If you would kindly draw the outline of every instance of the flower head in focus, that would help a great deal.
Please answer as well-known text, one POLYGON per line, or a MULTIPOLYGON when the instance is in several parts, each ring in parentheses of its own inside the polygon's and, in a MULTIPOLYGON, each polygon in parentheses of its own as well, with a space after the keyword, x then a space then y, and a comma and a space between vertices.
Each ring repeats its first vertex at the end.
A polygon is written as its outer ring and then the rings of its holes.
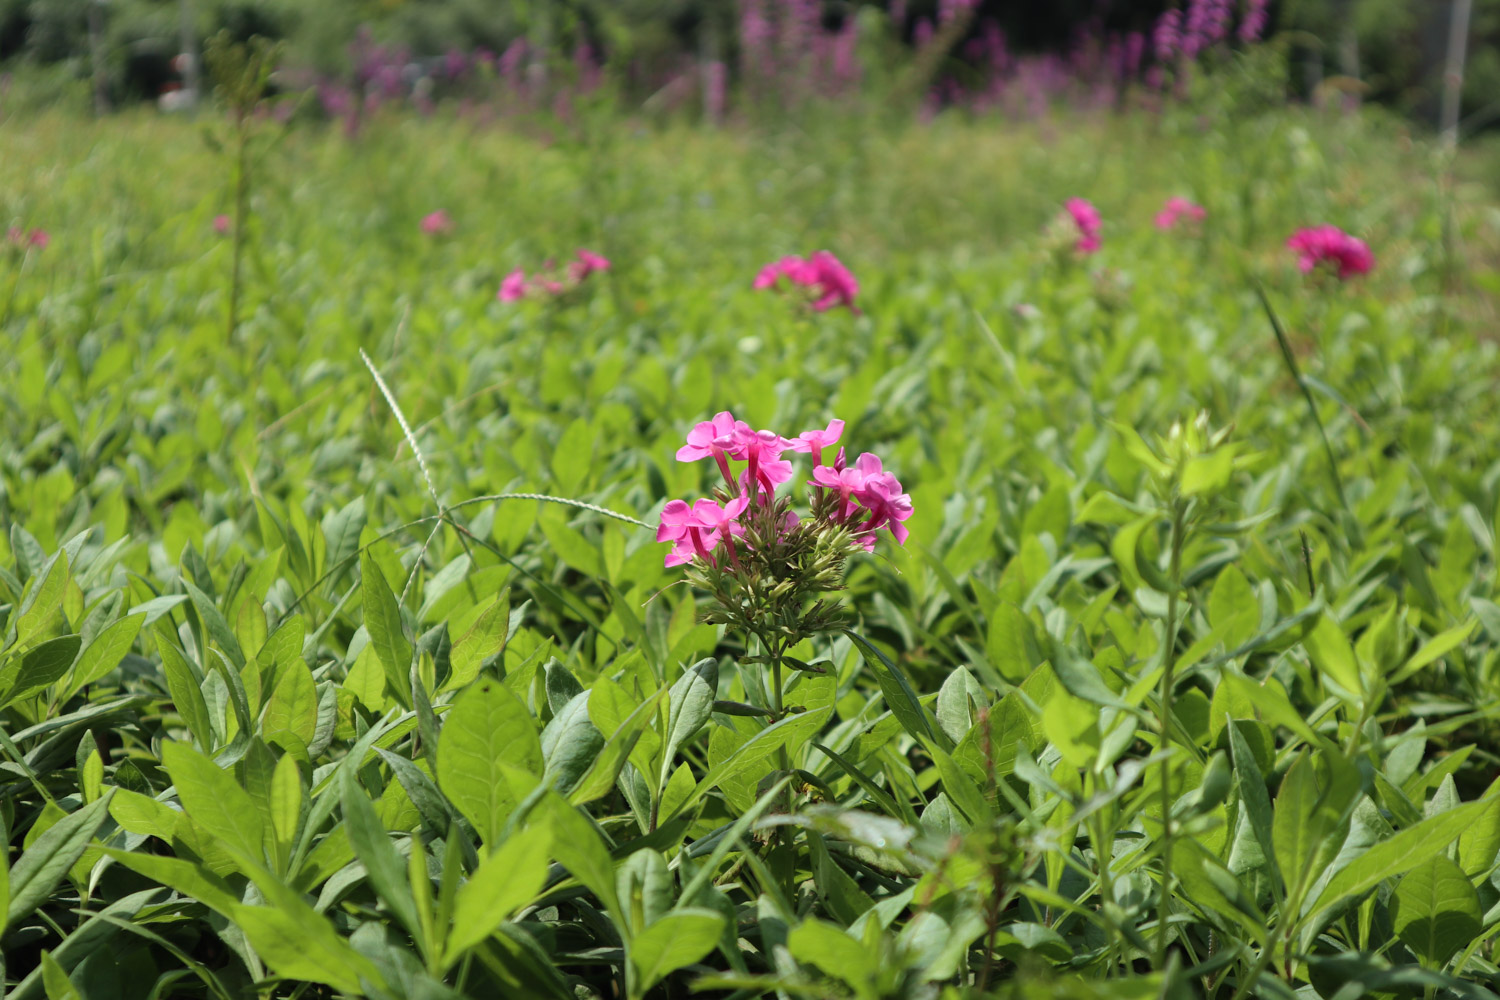
POLYGON ((1298 230, 1287 241, 1287 246, 1297 254, 1299 270, 1307 274, 1322 264, 1334 270, 1340 280, 1368 273, 1374 266, 1373 254, 1365 242, 1344 232, 1336 226, 1327 224, 1298 230))

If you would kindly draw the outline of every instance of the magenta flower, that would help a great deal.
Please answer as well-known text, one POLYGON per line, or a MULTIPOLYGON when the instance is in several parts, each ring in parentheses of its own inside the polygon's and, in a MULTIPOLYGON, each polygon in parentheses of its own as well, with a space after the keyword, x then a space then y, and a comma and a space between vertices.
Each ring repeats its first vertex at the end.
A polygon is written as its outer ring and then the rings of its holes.
POLYGON ((698 423, 687 435, 687 443, 676 452, 677 461, 689 462, 709 457, 714 459, 728 485, 734 489, 735 481, 728 464, 729 457, 740 458, 739 445, 735 434, 738 423, 729 411, 721 411, 710 421, 698 423))
POLYGON ((808 289, 816 295, 810 307, 816 311, 826 311, 837 306, 843 306, 857 313, 853 300, 858 293, 858 283, 850 271, 830 251, 820 250, 807 259, 796 256, 788 256, 765 266, 758 272, 752 286, 756 291, 775 287, 781 278, 786 278, 791 284, 808 289))
POLYGON ((19 249, 25 249, 30 248, 38 250, 46 249, 50 242, 50 235, 46 230, 38 228, 33 229, 28 232, 17 226, 8 228, 6 235, 6 241, 12 246, 19 249))
POLYGON ((610 270, 611 265, 609 260, 586 249, 580 248, 577 252, 577 260, 569 264, 569 275, 576 282, 581 281, 593 272, 610 270))
POLYGON ((517 268, 504 277, 496 297, 502 302, 515 302, 525 297, 527 290, 523 269, 517 268))
POLYGON ((664 565, 669 567, 686 564, 698 556, 711 565, 715 562, 711 554, 721 540, 725 542, 732 560, 739 561, 731 539, 744 533, 737 519, 749 502, 741 496, 721 505, 710 499, 700 499, 690 506, 683 500, 671 500, 664 506, 657 532, 658 542, 673 542, 673 549, 665 558, 664 565))
POLYGON ((812 484, 838 492, 842 503, 838 519, 851 524, 856 542, 868 550, 873 549, 873 533, 884 526, 898 542, 903 545, 909 534, 903 523, 910 517, 913 509, 910 497, 902 491, 901 485, 894 475, 884 471, 881 460, 872 453, 862 453, 853 467, 844 467, 842 451, 833 467, 819 466, 814 471, 812 484), (870 515, 862 522, 853 523, 856 513, 862 509, 870 515))
POLYGON ((1102 245, 1101 233, 1102 221, 1097 209, 1087 200, 1077 197, 1066 200, 1064 207, 1077 229, 1079 236, 1074 249, 1081 254, 1091 254, 1098 251, 1102 245))
POLYGON ((810 453, 815 466, 822 465, 822 448, 833 446, 840 438, 845 425, 844 420, 832 419, 825 430, 811 430, 802 432, 797 439, 790 442, 791 449, 798 452, 810 453))
POLYGON ((230 217, 226 214, 217 214, 213 220, 212 226, 215 232, 220 235, 225 235, 231 230, 231 222, 230 217))
POLYGON ((1181 197, 1172 197, 1167 199, 1162 210, 1155 216, 1155 224, 1158 229, 1165 230, 1173 229, 1184 218, 1193 223, 1201 223, 1206 217, 1206 210, 1201 206, 1181 197))
POLYGON ((1336 226, 1324 225, 1300 229, 1289 238, 1286 245, 1298 254, 1298 268, 1305 273, 1311 272, 1320 265, 1326 264, 1335 269, 1339 280, 1345 280, 1355 275, 1368 273, 1374 265, 1373 255, 1365 242, 1344 232, 1336 226))
POLYGON ((451 232, 453 228, 452 219, 446 211, 440 209, 423 217, 420 224, 422 232, 430 236, 438 236, 445 235, 451 232))

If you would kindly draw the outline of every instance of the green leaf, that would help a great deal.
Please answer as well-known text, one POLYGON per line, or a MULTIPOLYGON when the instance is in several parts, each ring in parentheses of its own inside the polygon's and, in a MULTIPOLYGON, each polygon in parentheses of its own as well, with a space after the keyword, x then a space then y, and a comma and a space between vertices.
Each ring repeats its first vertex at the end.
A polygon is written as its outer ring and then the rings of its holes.
POLYGON ((1325 611, 1318 617, 1317 625, 1303 638, 1304 647, 1316 669, 1336 683, 1347 696, 1357 698, 1362 692, 1361 679, 1353 648, 1339 624, 1334 620, 1329 612, 1325 611))
POLYGON ((711 716, 718 683, 718 663, 714 658, 706 658, 693 665, 670 688, 668 696, 668 717, 662 755, 662 767, 658 785, 659 789, 665 787, 676 751, 695 735, 711 716))
POLYGON ((452 690, 464 687, 476 678, 484 661, 504 650, 508 635, 510 608, 510 595, 507 587, 479 617, 464 635, 454 644, 450 654, 450 674, 443 686, 443 690, 452 690))
POLYGON ((64 817, 40 835, 19 858, 9 872, 9 896, 5 924, 11 926, 28 916, 48 897, 56 886, 82 856, 107 816, 113 789, 98 800, 64 817))
POLYGON ((500 682, 486 677, 461 694, 446 717, 439 737, 436 775, 439 787, 480 833, 486 843, 494 843, 519 797, 511 788, 501 763, 538 777, 543 773, 543 757, 533 718, 522 703, 500 682))
POLYGON ((34 647, 22 657, 19 671, 8 693, 0 701, 0 705, 32 696, 48 688, 65 674, 72 665, 81 647, 81 637, 77 635, 68 635, 45 641, 34 647))
MULTIPOLYGON (((581 805, 607 794, 612 790, 621 771, 655 715, 659 704, 667 689, 659 689, 639 705, 617 726, 588 770, 579 780, 568 797, 570 802, 581 805)), ((591 719, 595 699, 604 697, 609 689, 600 683, 587 693, 591 719)))
POLYGON ((575 495, 586 480, 592 463, 594 443, 597 436, 584 418, 578 418, 571 423, 560 437, 553 452, 551 464, 553 475, 561 492, 565 495, 575 495))
POLYGON ((317 727, 318 695, 310 669, 298 658, 279 673, 279 679, 262 715, 261 731, 268 742, 286 742, 277 738, 280 734, 291 733, 304 745, 312 744, 317 727))
POLYGON ((81 994, 71 981, 67 973, 53 958, 50 952, 43 950, 41 956, 42 983, 48 1000, 82 1000, 81 994))
POLYGON ((864 655, 866 664, 874 671, 888 707, 909 734, 918 739, 928 739, 949 753, 954 749, 954 743, 936 722, 929 711, 921 704, 913 687, 902 671, 865 638, 850 630, 840 630, 853 640, 864 655))
POLYGON ((482 860, 478 869, 458 891, 442 964, 449 968, 466 952, 488 938, 499 926, 536 897, 546 881, 548 852, 552 841, 552 829, 548 824, 533 824, 512 835, 495 851, 482 860))
POLYGON ((171 631, 164 628, 159 633, 157 645, 161 656, 168 689, 174 704, 193 738, 203 747, 212 748, 214 744, 213 728, 198 676, 186 659, 167 635, 171 631))
POLYGON ((605 745, 605 738, 588 717, 589 691, 580 691, 567 702, 558 708, 555 715, 542 732, 540 742, 546 766, 545 777, 558 791, 565 795, 573 791, 580 780, 598 760, 605 745))
POLYGON ((358 996, 366 994, 362 980, 381 985, 383 979, 374 965, 358 953, 336 933, 331 925, 298 897, 288 894, 274 900, 275 906, 235 906, 232 917, 261 958, 282 978, 325 984, 345 993, 358 996))
POLYGON ((1485 799, 1465 804, 1417 823, 1372 846, 1335 875, 1321 891, 1310 912, 1315 912, 1361 895, 1385 879, 1408 871, 1447 848, 1493 801, 1485 799))
POLYGON ((1392 918, 1398 937, 1420 957, 1440 968, 1455 954, 1480 935, 1483 917, 1478 893, 1462 870, 1444 855, 1439 853, 1410 871, 1397 885, 1392 906, 1392 918))
POLYGON ((300 769, 294 756, 286 752, 279 759, 273 772, 270 790, 270 812, 273 833, 278 844, 287 849, 294 842, 299 828, 304 791, 300 769))
POLYGON ((1399 683, 1423 668, 1435 662, 1464 643, 1478 624, 1478 619, 1474 618, 1462 625, 1451 628, 1435 636, 1426 643, 1399 669, 1390 678, 1390 684, 1399 683))
POLYGON ((144 625, 146 616, 142 614, 134 614, 115 621, 98 634, 81 655, 64 690, 64 698, 69 697, 86 685, 96 682, 116 668, 134 643, 144 625))
POLYGON ((387 679, 386 692, 406 708, 411 708, 410 677, 412 648, 405 635, 398 604, 370 549, 365 549, 360 558, 364 623, 387 679))
POLYGON ((663 917, 627 943, 627 951, 635 979, 635 995, 640 996, 672 972, 702 959, 716 946, 725 926, 725 918, 715 911, 703 909, 682 909, 663 917))
POLYGON ((37 585, 27 594, 16 622, 16 645, 23 646, 50 621, 61 605, 69 578, 69 561, 66 552, 58 552, 51 557, 43 568, 45 574, 37 585))
POLYGON ((223 843, 242 865, 257 866, 263 862, 262 848, 264 832, 260 812, 247 792, 234 780, 233 776, 201 753, 184 743, 168 742, 161 747, 162 762, 173 782, 184 811, 203 830, 223 843))
MULTIPOLYGON (((343 772, 341 798, 348 835, 357 857, 365 868, 368 881, 379 899, 384 902, 416 941, 424 941, 424 931, 407 877, 407 866, 398 853, 380 820, 373 805, 359 784, 354 770, 346 768, 343 772)), ((415 852, 421 849, 419 845, 412 845, 415 852)))
MULTIPOLYGON (((877 967, 869 950, 847 933, 831 924, 817 919, 808 919, 799 924, 788 934, 787 947, 798 962, 815 966, 829 976, 857 988, 869 981, 876 973, 877 967)), ((862 990, 856 989, 857 994, 863 994, 862 990)))

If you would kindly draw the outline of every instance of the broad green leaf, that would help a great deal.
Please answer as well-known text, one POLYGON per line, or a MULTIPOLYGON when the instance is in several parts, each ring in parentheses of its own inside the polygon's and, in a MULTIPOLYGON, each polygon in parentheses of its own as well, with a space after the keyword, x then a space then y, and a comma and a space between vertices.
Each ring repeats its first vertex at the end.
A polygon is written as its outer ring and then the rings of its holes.
POLYGON ((364 995, 362 980, 379 984, 383 980, 375 966, 353 949, 324 918, 296 897, 278 899, 275 906, 236 906, 231 916, 261 958, 282 978, 325 984, 350 995, 364 995))
POLYGON ((290 847, 294 841, 299 828, 304 791, 300 770, 294 757, 290 753, 281 755, 273 773, 270 790, 270 810, 273 833, 278 843, 284 848, 290 847))
POLYGON ((665 787, 677 750, 695 735, 711 716, 718 686, 718 665, 715 659, 710 658, 699 661, 685 672, 669 689, 667 723, 662 754, 662 767, 657 788, 665 787))
POLYGON ((297 659, 280 672, 280 678, 266 705, 261 722, 261 731, 267 742, 285 742, 276 738, 282 734, 291 733, 304 745, 312 743, 316 732, 318 715, 318 694, 311 672, 301 660, 297 659))
MULTIPOLYGON (((609 793, 614 787, 620 773, 657 711, 658 705, 667 692, 663 687, 656 692, 633 710, 615 729, 588 770, 578 781, 569 796, 569 801, 579 806, 609 793)), ((597 685, 587 693, 591 721, 595 699, 608 690, 602 683, 597 685)))
POLYGON ((858 988, 873 978, 877 971, 873 957, 865 947, 847 933, 831 924, 817 919, 807 919, 793 928, 788 936, 787 945, 792 954, 799 962, 815 966, 829 976, 842 981, 862 993, 858 988))
POLYGON ((451 966, 467 951, 487 939, 495 930, 538 894, 546 880, 548 851, 552 840, 552 829, 547 824, 531 825, 515 833, 495 851, 484 858, 476 872, 458 889, 443 959, 444 967, 451 966))
POLYGON ((22 647, 47 624, 60 608, 69 578, 69 561, 66 552, 58 552, 51 557, 43 568, 44 575, 23 601, 20 614, 16 621, 16 644, 22 647))
MULTIPOLYGON (((367 879, 378 897, 417 941, 424 940, 423 924, 419 919, 411 885, 407 882, 407 866, 395 848, 373 805, 358 782, 355 771, 345 769, 343 775, 341 794, 345 824, 356 855, 365 868, 367 879)), ((420 851, 420 846, 413 846, 413 851, 420 851)))
POLYGON ((1415 953, 1439 968, 1480 934, 1483 916, 1478 893, 1462 870, 1444 855, 1437 854, 1408 872, 1397 885, 1392 904, 1392 918, 1397 934, 1415 953))
POLYGON ((49 952, 44 950, 41 954, 42 981, 48 1000, 82 1000, 81 994, 71 981, 67 973, 56 961, 49 952))
POLYGON ((412 659, 412 648, 404 633, 399 605, 370 549, 361 552, 361 585, 365 626, 387 679, 387 693, 405 707, 410 707, 410 671, 412 659))
POLYGON ((160 628, 157 644, 162 660, 169 693, 191 736, 200 746, 212 749, 215 742, 208 709, 197 674, 168 636, 169 630, 160 628))
POLYGON ((473 825, 487 844, 495 844, 505 820, 520 798, 511 787, 501 764, 540 777, 543 772, 543 755, 532 716, 504 684, 492 679, 482 679, 461 694, 444 720, 438 744, 437 782, 440 788, 473 825))
POLYGON ((81 647, 81 636, 69 635, 48 640, 37 645, 22 656, 19 669, 8 692, 0 702, 5 704, 32 696, 48 688, 63 676, 72 665, 81 647))
POLYGON ((168 742, 163 745, 161 752, 163 764, 172 780, 185 813, 204 831, 217 838, 234 854, 241 864, 258 865, 262 863, 263 828, 261 814, 250 797, 229 772, 219 767, 215 762, 184 743, 168 742))
POLYGON ((648 990, 674 971, 703 959, 718 944, 726 919, 716 911, 701 909, 683 909, 662 918, 627 943, 627 954, 636 979, 637 996, 648 990))
POLYGON ((508 587, 484 611, 464 635, 454 644, 450 654, 450 674, 442 690, 455 690, 473 682, 485 660, 503 651, 508 637, 510 609, 510 597, 508 587))
POLYGON ((1416 823, 1370 848, 1333 877, 1318 896, 1309 912, 1315 912, 1361 895, 1387 878, 1405 873, 1445 849, 1491 805, 1491 799, 1472 802, 1416 823))
POLYGON ((598 760, 605 745, 605 739, 588 717, 589 691, 580 691, 565 704, 561 706, 541 734, 540 743, 546 766, 546 779, 560 792, 565 795, 573 791, 580 780, 598 760))
POLYGON ((1318 617, 1317 623, 1302 641, 1314 666, 1341 688, 1346 695, 1356 698, 1362 693, 1362 683, 1353 648, 1339 624, 1326 611, 1318 617))
POLYGON ((39 836, 21 855, 9 870, 9 896, 5 925, 11 926, 28 916, 49 897, 55 887, 82 856, 106 818, 113 790, 94 802, 64 817, 39 836))
POLYGON ((112 623, 99 633, 78 658, 70 678, 64 690, 64 698, 70 697, 84 686, 96 682, 116 668, 131 648, 145 623, 145 614, 135 614, 120 619, 112 623))

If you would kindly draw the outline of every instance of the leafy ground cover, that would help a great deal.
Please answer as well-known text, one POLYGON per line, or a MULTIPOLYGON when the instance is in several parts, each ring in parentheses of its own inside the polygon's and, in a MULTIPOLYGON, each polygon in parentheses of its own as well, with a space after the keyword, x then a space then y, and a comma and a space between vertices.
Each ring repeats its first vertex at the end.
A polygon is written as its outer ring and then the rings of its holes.
MULTIPOLYGON (((1440 157, 1383 121, 1289 111, 1247 120, 1061 118, 1005 130, 943 118, 923 127, 828 121, 779 132, 652 130, 588 120, 523 134, 393 117, 350 140, 311 128, 257 143, 241 232, 224 160, 190 124, 130 117, 90 125, 49 116, 0 125, 0 221, 49 236, 0 257, 1 512, 0 807, 8 837, 3 958, 9 996, 48 996, 756 996, 1491 996, 1500 908, 1497 698, 1500 470, 1494 451, 1496 348, 1488 329, 1496 229, 1484 191, 1448 184, 1440 157), (910 537, 847 558, 846 619, 778 651, 705 618, 714 598, 668 566, 653 530, 668 499, 707 496, 717 471, 674 458, 690 430, 720 410, 788 436, 843 418, 848 453, 876 452, 911 496, 910 537), (768 260, 833 250, 858 279, 857 313, 751 287, 768 260), (1287 237, 1326 221, 1366 240, 1376 267, 1348 281, 1298 270, 1287 237), (611 261, 565 295, 496 299, 506 274, 568 259, 582 246, 611 261), (1060 209, 1086 197, 1102 215, 1099 252, 1080 256, 1060 209), (1169 196, 1204 206, 1202 224, 1153 225, 1169 196), (225 323, 236 235, 243 254, 238 325, 225 323)), ((791 491, 805 512, 812 461, 792 453, 791 491)))

